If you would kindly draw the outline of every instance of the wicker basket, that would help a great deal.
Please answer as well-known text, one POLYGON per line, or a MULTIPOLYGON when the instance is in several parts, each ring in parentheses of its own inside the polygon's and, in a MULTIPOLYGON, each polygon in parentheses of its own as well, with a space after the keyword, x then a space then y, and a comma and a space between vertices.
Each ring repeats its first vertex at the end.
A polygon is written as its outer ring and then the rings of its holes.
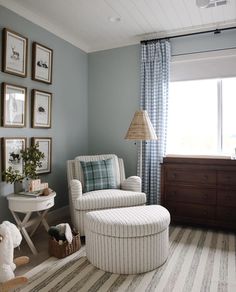
POLYGON ((59 258, 63 258, 70 255, 79 250, 81 246, 80 235, 79 233, 73 235, 73 239, 70 245, 66 240, 62 245, 59 245, 59 242, 55 240, 55 238, 50 237, 49 240, 49 254, 52 256, 59 258))

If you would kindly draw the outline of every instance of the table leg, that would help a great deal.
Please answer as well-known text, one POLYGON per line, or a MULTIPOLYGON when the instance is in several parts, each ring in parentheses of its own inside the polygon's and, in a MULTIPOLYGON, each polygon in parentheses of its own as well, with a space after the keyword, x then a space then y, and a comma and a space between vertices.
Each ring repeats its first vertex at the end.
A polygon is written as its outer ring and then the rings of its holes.
POLYGON ((38 253, 30 237, 25 228, 25 226, 29 220, 30 216, 31 216, 32 212, 27 212, 23 220, 21 221, 19 217, 15 212, 11 210, 11 212, 17 224, 17 226, 20 230, 28 245, 34 255, 36 255, 38 253))
POLYGON ((38 221, 35 226, 33 230, 30 235, 31 236, 36 232, 39 227, 41 223, 43 224, 47 232, 49 228, 49 226, 46 221, 45 217, 49 210, 48 209, 42 212, 43 213, 37 212, 38 216, 39 216, 38 221))

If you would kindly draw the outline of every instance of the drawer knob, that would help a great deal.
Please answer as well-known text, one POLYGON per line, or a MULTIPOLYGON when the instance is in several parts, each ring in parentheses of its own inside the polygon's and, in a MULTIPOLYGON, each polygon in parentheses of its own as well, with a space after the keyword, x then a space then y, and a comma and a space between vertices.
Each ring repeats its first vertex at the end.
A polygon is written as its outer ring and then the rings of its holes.
POLYGON ((203 199, 207 199, 208 198, 207 194, 203 193, 202 196, 203 199))
POLYGON ((207 215, 207 211, 205 209, 203 212, 203 215, 207 215))

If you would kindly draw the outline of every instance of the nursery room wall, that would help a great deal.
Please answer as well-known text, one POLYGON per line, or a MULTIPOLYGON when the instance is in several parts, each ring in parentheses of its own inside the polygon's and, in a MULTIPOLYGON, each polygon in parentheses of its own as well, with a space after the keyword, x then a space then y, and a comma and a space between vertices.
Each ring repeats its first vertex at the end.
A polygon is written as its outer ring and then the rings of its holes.
MULTIPOLYGON (((123 140, 135 111, 139 109, 140 85, 140 44, 136 45, 90 53, 89 56, 89 82, 89 149, 90 153, 108 153, 113 152, 124 158, 127 175, 132 175, 136 174, 137 148, 132 141, 123 140)), ((226 31, 219 34, 210 33, 199 35, 171 39, 172 56, 200 52, 234 48, 236 47, 236 30, 226 31)))
MULTIPOLYGON (((16 128, 8 128, 0 127, 0 137, 20 137, 24 136, 28 138, 28 146, 30 141, 30 137, 52 137, 52 170, 51 174, 39 177, 45 182, 49 182, 49 186, 57 192, 55 209, 69 204, 68 203, 66 173, 66 160, 73 159, 76 155, 87 153, 88 143, 88 131, 87 122, 88 118, 87 107, 87 77, 88 73, 87 62, 87 54, 76 47, 63 40, 51 33, 25 19, 5 8, 0 5, 0 31, 5 27, 19 33, 28 38, 28 71, 27 78, 23 78, 0 72, 0 82, 6 82, 27 87, 28 92, 27 97, 28 101, 27 110, 27 127, 18 129, 16 128), (53 68, 52 85, 43 84, 43 83, 31 80, 31 64, 32 42, 35 41, 53 49, 53 68), (31 89, 37 89, 47 91, 52 93, 52 129, 35 129, 31 128, 31 113, 30 109, 31 105, 31 89)), ((5 196, 14 190, 12 185, 8 185, 4 182, 0 182, 0 222, 12 218, 8 209, 7 201, 5 196)), ((0 54, 2 53, 0 48, 0 54)))

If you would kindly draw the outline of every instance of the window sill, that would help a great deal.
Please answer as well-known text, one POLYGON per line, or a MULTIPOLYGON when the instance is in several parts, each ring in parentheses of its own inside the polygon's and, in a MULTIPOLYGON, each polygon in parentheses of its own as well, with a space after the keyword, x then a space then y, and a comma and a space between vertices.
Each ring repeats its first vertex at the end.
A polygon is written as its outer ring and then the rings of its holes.
POLYGON ((233 156, 221 155, 192 155, 176 154, 168 154, 164 157, 171 158, 196 158, 205 159, 203 158, 208 159, 227 159, 231 160, 232 159, 236 159, 231 157, 233 156))

